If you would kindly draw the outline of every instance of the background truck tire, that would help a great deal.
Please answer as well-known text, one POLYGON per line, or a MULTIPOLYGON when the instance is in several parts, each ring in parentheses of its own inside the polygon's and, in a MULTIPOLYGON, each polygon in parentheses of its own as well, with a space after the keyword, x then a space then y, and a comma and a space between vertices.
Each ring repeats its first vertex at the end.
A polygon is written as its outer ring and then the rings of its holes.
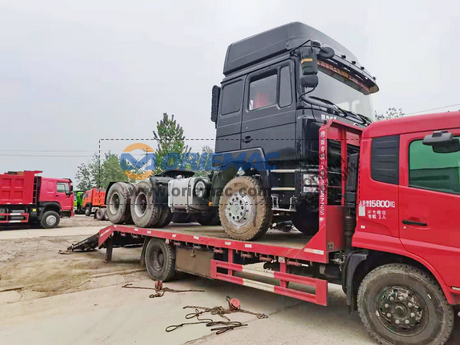
POLYGON ((85 207, 85 212, 84 212, 86 216, 90 216, 91 214, 91 205, 90 207, 89 205, 85 207))
POLYGON ((162 210, 161 205, 158 205, 155 201, 155 196, 150 183, 146 181, 142 181, 135 185, 133 197, 131 199, 131 206, 130 204, 131 215, 135 225, 146 228, 153 227, 157 226, 162 214, 162 210))
POLYGON ((358 308, 361 319, 367 331, 379 344, 390 345, 395 344, 414 345, 418 344, 431 345, 442 345, 447 341, 453 329, 454 317, 453 308, 448 303, 439 285, 427 274, 421 270, 412 266, 404 264, 388 264, 372 270, 365 278, 361 284, 358 293, 358 308))
POLYGON ((269 195, 263 190, 259 181, 255 178, 244 176, 240 176, 229 181, 225 187, 220 201, 219 210, 219 215, 221 223, 224 228, 226 233, 231 237, 238 240, 252 240, 262 236, 268 229, 271 223, 273 214, 272 213, 271 201, 269 195))
POLYGON ((103 208, 99 208, 96 212, 96 216, 97 220, 105 220, 106 216, 106 209, 103 208))
POLYGON ((194 214, 194 218, 200 225, 207 226, 219 225, 220 223, 219 213, 217 208, 212 208, 214 209, 209 210, 209 212, 200 214, 194 214))
POLYGON ((111 186, 107 194, 106 201, 107 199, 107 205, 106 210, 108 218, 112 223, 117 224, 121 224, 129 221, 130 217, 130 187, 132 191, 132 188, 127 183, 117 182, 111 186))
POLYGON ((43 215, 41 219, 40 224, 42 228, 54 228, 58 226, 60 221, 60 217, 58 213, 54 211, 46 211, 43 215))
POLYGON ((174 276, 176 272, 175 269, 175 255, 174 248, 170 245, 165 243, 163 239, 152 238, 148 243, 145 252, 145 258, 146 268, 149 275, 153 280, 163 281, 165 282, 171 280, 174 276))
POLYGON ((156 227, 161 228, 165 227, 169 225, 173 217, 173 213, 170 210, 168 206, 164 205, 162 210, 160 218, 156 227))

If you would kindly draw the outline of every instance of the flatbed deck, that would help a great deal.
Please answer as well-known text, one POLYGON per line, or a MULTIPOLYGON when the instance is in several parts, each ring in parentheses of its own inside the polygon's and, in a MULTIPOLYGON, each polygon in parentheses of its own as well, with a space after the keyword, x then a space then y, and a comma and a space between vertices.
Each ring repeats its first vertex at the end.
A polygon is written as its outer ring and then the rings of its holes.
MULTIPOLYGON (((264 236, 256 241, 255 242, 259 244, 282 247, 288 247, 296 249, 302 249, 308 242, 311 237, 309 237, 295 230, 287 233, 276 230, 269 230, 264 236)), ((198 222, 185 225, 179 224, 172 224, 165 228, 161 229, 163 231, 211 238, 220 239, 232 240, 225 232, 222 226, 201 226, 198 222)))
POLYGON ((140 228, 128 225, 113 225, 113 224, 99 231, 99 247, 103 244, 112 233, 117 232, 143 236, 161 238, 172 241, 190 243, 196 245, 225 249, 230 249, 247 252, 251 252, 268 255, 284 257, 289 259, 321 261, 324 256, 324 251, 310 248, 309 245, 314 237, 309 237, 299 232, 295 231, 287 233, 275 230, 268 231, 263 237, 256 241, 240 241, 231 239, 225 232, 221 226, 204 226, 197 224, 172 224, 165 228, 158 229, 152 228, 140 228))

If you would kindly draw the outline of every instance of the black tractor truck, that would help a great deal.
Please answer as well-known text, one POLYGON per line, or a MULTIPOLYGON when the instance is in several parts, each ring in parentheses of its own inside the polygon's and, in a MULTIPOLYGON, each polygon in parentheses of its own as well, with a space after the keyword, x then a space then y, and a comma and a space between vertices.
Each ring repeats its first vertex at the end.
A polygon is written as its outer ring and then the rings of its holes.
MULTIPOLYGON (((174 213, 193 214, 194 219, 202 225, 215 225, 221 223, 226 233, 236 240, 252 240, 261 236, 270 228, 291 222, 300 231, 310 236, 318 232, 319 179, 319 156, 326 153, 319 152, 319 128, 327 119, 338 119, 354 126, 364 127, 373 122, 370 95, 379 90, 374 78, 349 50, 318 30, 296 21, 233 43, 228 47, 223 70, 225 76, 220 86, 213 86, 211 118, 216 127, 215 150, 212 163, 214 170, 206 177, 195 176, 192 171, 170 170, 134 185, 120 182, 110 184, 106 198, 108 218, 115 224, 134 222, 138 227, 163 227, 169 224, 174 213)), ((345 174, 341 169, 340 141, 330 140, 328 153, 328 193, 324 196, 330 204, 340 205, 342 196, 340 187, 345 174)), ((349 144, 349 156, 357 155, 358 149, 349 144)))

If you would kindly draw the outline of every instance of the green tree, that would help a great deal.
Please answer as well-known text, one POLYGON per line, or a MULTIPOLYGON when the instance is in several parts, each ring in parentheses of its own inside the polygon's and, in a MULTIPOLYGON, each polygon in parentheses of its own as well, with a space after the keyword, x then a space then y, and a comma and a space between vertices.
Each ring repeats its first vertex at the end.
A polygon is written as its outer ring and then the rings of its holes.
MULTIPOLYGON (((201 155, 206 154, 207 154, 208 158, 206 159, 210 159, 209 155, 212 153, 214 153, 214 151, 210 146, 206 145, 204 146, 203 146, 201 151, 201 155)), ((203 170, 199 170, 195 172, 195 176, 208 176, 209 172, 210 171, 203 170)), ((200 157, 201 159, 201 156, 200 157)))
POLYGON ((375 120, 378 121, 392 119, 399 118, 405 116, 405 114, 400 107, 399 109, 398 109, 394 107, 388 109, 385 114, 377 114, 377 112, 375 112, 375 120))
MULTIPOLYGON (((169 153, 178 153, 182 157, 183 154, 191 151, 185 144, 184 129, 178 124, 174 118, 174 114, 170 116, 165 112, 161 121, 157 122, 157 131, 153 131, 154 137, 157 141, 157 148, 156 152, 157 160, 157 167, 155 171, 157 173, 162 172, 161 163, 164 157, 169 153)), ((167 163, 171 164, 173 163, 172 159, 167 163)))
POLYGON ((90 163, 88 164, 82 163, 78 168, 76 176, 77 184, 77 189, 85 191, 95 187, 107 189, 109 183, 113 181, 134 182, 125 175, 122 170, 120 164, 119 156, 110 152, 104 154, 104 158, 100 159, 98 154, 94 154, 90 163))

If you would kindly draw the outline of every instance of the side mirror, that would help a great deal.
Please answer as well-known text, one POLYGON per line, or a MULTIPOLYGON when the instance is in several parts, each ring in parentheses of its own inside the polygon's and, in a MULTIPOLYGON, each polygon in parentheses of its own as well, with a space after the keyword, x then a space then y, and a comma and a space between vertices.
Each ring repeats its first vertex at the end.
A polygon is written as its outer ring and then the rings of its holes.
POLYGON ((218 115, 219 103, 221 88, 218 86, 214 85, 212 89, 212 98, 211 117, 211 121, 216 123, 217 121, 218 115))
POLYGON ((435 131, 434 133, 426 136, 423 140, 423 144, 428 146, 432 146, 433 152, 438 153, 452 153, 460 151, 460 140, 453 137, 453 134, 447 131, 435 131))
POLYGON ((301 86, 305 87, 306 88, 316 88, 318 84, 318 76, 315 74, 311 74, 313 75, 303 75, 300 80, 301 86))

